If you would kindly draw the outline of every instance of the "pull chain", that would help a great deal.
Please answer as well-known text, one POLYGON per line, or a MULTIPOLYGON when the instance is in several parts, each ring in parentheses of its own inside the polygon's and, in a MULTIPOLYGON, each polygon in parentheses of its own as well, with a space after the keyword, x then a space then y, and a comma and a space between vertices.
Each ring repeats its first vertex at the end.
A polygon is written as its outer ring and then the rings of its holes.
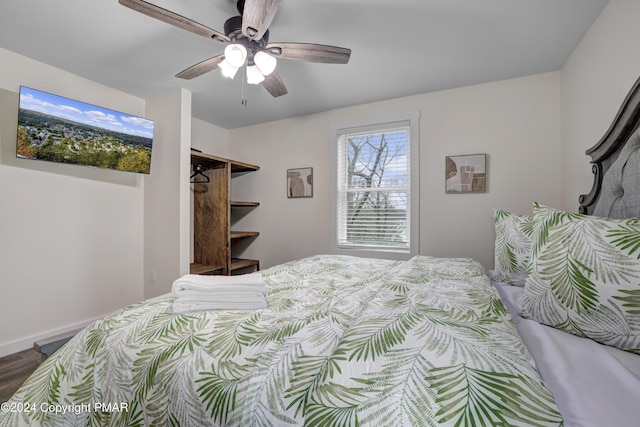
POLYGON ((246 67, 243 67, 243 71, 242 88, 242 97, 241 104, 246 107, 247 106, 246 87, 247 76, 246 73, 246 67))

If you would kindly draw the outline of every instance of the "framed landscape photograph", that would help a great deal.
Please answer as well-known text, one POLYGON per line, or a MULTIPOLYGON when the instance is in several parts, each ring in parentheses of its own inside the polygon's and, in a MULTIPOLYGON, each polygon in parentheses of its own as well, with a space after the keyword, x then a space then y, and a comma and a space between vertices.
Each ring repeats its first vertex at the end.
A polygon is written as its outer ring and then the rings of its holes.
POLYGON ((23 86, 21 86, 19 96, 18 127, 17 134, 16 157, 24 159, 31 159, 72 164, 146 174, 150 173, 154 128, 154 121, 140 117, 23 86))
POLYGON ((287 172, 287 197, 292 198, 313 197, 313 168, 309 167, 304 168, 288 169, 287 172))
POLYGON ((452 193, 486 192, 487 182, 486 154, 473 154, 469 155, 446 156, 445 175, 445 193, 452 193))

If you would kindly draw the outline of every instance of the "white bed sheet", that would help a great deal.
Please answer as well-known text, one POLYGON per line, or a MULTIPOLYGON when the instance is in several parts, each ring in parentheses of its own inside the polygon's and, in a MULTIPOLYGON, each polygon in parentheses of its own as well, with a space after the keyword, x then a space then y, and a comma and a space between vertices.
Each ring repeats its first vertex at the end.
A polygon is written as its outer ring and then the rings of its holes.
POLYGON ((557 404, 564 418, 565 425, 569 427, 627 427, 640 426, 640 356, 573 335, 520 317, 519 310, 522 304, 523 288, 494 282, 504 302, 511 314, 517 329, 534 358, 541 376, 554 395, 557 404))

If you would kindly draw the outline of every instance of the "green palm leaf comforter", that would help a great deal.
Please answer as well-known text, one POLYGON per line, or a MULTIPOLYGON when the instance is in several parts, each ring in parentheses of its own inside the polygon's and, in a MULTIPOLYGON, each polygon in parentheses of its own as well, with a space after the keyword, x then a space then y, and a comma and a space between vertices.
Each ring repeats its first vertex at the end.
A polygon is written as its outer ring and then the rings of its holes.
POLYGON ((61 427, 66 425, 119 426, 275 426, 303 425, 314 426, 534 426, 563 425, 552 396, 539 377, 532 359, 517 334, 507 312, 480 264, 472 260, 417 257, 405 262, 325 255, 290 262, 261 272, 269 288, 268 309, 253 311, 204 311, 178 315, 171 312, 172 295, 162 296, 125 308, 89 326, 43 364, 0 412, 0 426, 40 425, 61 427))

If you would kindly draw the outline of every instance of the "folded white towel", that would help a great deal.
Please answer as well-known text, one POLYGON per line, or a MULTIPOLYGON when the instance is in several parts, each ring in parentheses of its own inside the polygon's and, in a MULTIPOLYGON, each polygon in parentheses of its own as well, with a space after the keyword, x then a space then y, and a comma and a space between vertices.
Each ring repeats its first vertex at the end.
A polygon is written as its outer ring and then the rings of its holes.
POLYGON ((254 310, 267 307, 265 295, 268 291, 268 287, 263 284, 260 272, 242 275, 232 276, 214 276, 189 274, 183 276, 175 281, 172 286, 172 292, 176 299, 172 304, 173 313, 181 313, 202 310, 254 310))
POLYGON ((227 276, 219 275, 207 275, 187 274, 176 280, 176 282, 183 282, 201 285, 214 285, 237 284, 262 284, 262 274, 258 272, 248 274, 227 276))
POLYGON ((219 303, 232 304, 246 302, 250 303, 255 302, 261 302, 266 300, 264 293, 246 293, 244 294, 220 294, 201 296, 195 296, 191 295, 178 297, 175 301, 188 302, 219 303))
POLYGON ((259 272, 250 274, 231 276, 212 276, 188 274, 174 281, 172 288, 172 293, 178 297, 188 295, 201 295, 212 294, 248 292, 259 292, 266 293, 269 289, 262 283, 262 276, 259 272))
POLYGON ((190 297, 185 297, 177 298, 172 304, 172 311, 175 313, 182 313, 194 311, 211 310, 254 310, 268 307, 267 306, 266 300, 263 294, 259 297, 246 298, 242 300, 236 301, 227 300, 227 301, 204 300, 190 297))

